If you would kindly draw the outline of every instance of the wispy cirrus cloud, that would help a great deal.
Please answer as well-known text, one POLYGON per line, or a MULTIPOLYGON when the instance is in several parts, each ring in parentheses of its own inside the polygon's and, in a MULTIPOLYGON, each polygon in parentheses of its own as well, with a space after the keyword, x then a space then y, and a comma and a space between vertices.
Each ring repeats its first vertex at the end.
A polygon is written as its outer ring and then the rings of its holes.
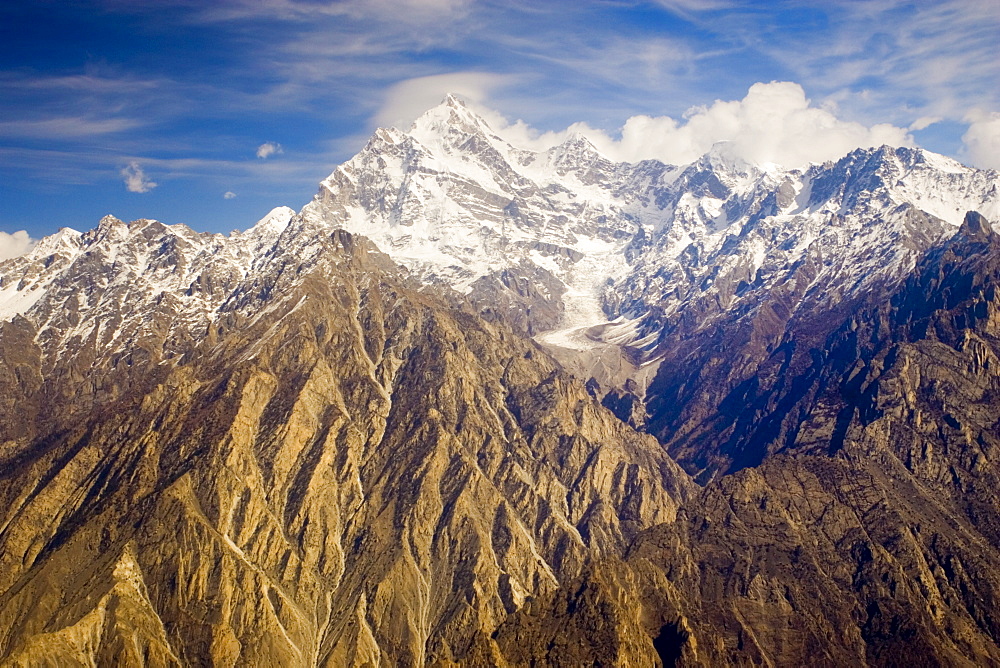
POLYGON ((170 104, 170 97, 176 97, 177 85, 163 79, 151 80, 114 72, 111 68, 95 66, 80 74, 49 74, 28 70, 0 71, 0 137, 63 140, 84 140, 88 137, 127 133, 156 122, 166 110, 182 106, 170 104))
POLYGON ((564 48, 552 49, 550 43, 556 39, 554 35, 542 40, 528 36, 513 36, 503 40, 504 46, 539 64, 580 78, 576 85, 590 85, 596 80, 634 88, 652 89, 675 80, 678 74, 689 72, 699 57, 683 39, 659 36, 626 37, 612 34, 598 36, 583 34, 564 35, 560 40, 564 48))
POLYGON ((59 117, 46 119, 0 121, 0 137, 59 139, 70 139, 89 138, 94 136, 121 133, 135 129, 143 124, 136 119, 116 118, 59 117))
POLYGON ((212 178, 234 179, 245 184, 260 182, 287 184, 309 179, 310 186, 315 185, 315 174, 327 174, 337 164, 327 150, 300 156, 296 161, 273 161, 234 159, 216 159, 198 156, 184 157, 154 157, 149 155, 123 156, 113 152, 94 150, 80 152, 75 150, 59 151, 29 148, 0 148, 0 166, 20 164, 20 169, 39 179, 48 174, 57 184, 92 185, 102 182, 109 173, 115 175, 119 184, 133 162, 139 166, 147 179, 147 170, 154 172, 159 180, 174 182, 188 180, 206 181, 212 178))
POLYGON ((209 3, 194 8, 191 18, 198 22, 214 23, 244 20, 257 20, 263 17, 284 21, 300 22, 321 20, 332 17, 359 20, 367 19, 410 24, 464 18, 474 4, 473 0, 341 0, 333 2, 314 2, 307 0, 271 0, 265 4, 252 0, 238 0, 233 2, 219 3, 209 3))
POLYGON ((33 76, 23 72, 18 74, 8 73, 0 74, 0 85, 8 91, 53 91, 64 90, 86 95, 101 95, 138 94, 162 87, 166 81, 142 79, 126 76, 115 77, 102 75, 95 71, 84 73, 50 76, 33 76))
POLYGON ((825 29, 796 34, 793 30, 766 29, 761 37, 747 37, 752 25, 742 31, 747 41, 759 41, 760 50, 786 66, 798 81, 824 92, 848 91, 858 111, 889 120, 899 120, 912 115, 961 118, 971 106, 987 101, 991 107, 1000 102, 1000 92, 995 83, 1000 80, 1000 59, 996 58, 995 45, 1000 29, 1000 5, 992 0, 947 0, 915 3, 895 0, 830 1, 815 16, 825 29), (770 39, 780 33, 782 40, 770 39))

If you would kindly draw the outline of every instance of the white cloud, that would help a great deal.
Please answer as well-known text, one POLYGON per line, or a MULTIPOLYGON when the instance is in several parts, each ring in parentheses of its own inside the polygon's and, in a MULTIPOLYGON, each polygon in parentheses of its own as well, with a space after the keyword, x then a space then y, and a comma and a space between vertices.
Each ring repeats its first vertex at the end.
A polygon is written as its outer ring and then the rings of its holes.
POLYGON ((789 82, 755 83, 741 101, 716 101, 712 105, 690 108, 679 121, 668 116, 653 117, 642 115, 629 118, 616 139, 604 131, 577 123, 562 132, 538 135, 520 121, 497 130, 512 143, 540 150, 558 143, 574 132, 584 135, 609 157, 616 160, 632 161, 656 159, 673 164, 689 163, 708 152, 718 142, 727 142, 726 151, 731 156, 755 163, 774 163, 790 168, 839 158, 855 148, 883 145, 912 146, 914 141, 905 129, 886 124, 867 127, 859 123, 841 120, 830 110, 812 106, 800 85, 789 82))
POLYGON ((261 159, 266 159, 272 155, 284 153, 283 148, 279 143, 273 142, 266 142, 258 147, 256 151, 256 156, 261 159))
POLYGON ((142 168, 137 161, 131 161, 126 167, 120 170, 120 174, 124 181, 127 191, 135 193, 146 193, 157 187, 157 183, 148 179, 142 168))
POLYGON ((932 125, 944 120, 942 116, 922 116, 914 121, 908 128, 911 131, 918 131, 923 130, 932 125))
POLYGON ((979 167, 1000 170, 1000 112, 988 112, 976 110, 967 115, 965 119, 970 124, 968 130, 963 136, 964 152, 973 165, 979 167))
POLYGON ((397 127, 406 130, 412 122, 424 112, 440 103, 448 93, 456 94, 474 105, 481 105, 491 91, 514 82, 515 78, 509 75, 479 72, 456 72, 409 79, 396 84, 387 91, 383 104, 375 116, 375 122, 380 127, 397 127))
POLYGON ((231 191, 228 191, 223 194, 223 198, 227 200, 233 199, 237 197, 237 194, 231 191))
POLYGON ((28 234, 24 229, 11 234, 0 231, 0 261, 5 260, 25 254, 33 248, 36 242, 28 234))
POLYGON ((736 4, 728 0, 657 0, 657 4, 659 4, 669 11, 686 15, 697 12, 731 8, 736 4))
POLYGON ((463 18, 469 10, 472 4, 472 0, 364 0, 359 3, 354 3, 365 11, 387 20, 417 22, 424 22, 430 20, 452 20, 463 18))
POLYGON ((133 129, 141 125, 138 121, 131 119, 114 118, 108 119, 96 119, 81 117, 61 117, 42 120, 20 120, 0 122, 0 135, 5 136, 26 137, 56 139, 69 139, 119 133, 133 129))

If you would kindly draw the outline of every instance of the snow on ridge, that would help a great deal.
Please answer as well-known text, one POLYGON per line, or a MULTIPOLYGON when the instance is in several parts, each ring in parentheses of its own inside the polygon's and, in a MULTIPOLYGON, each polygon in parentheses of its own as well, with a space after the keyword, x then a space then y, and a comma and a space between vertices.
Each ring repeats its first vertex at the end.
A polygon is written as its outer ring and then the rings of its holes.
POLYGON ((274 208, 243 234, 247 236, 257 236, 269 238, 275 238, 283 232, 288 226, 291 220, 296 214, 294 210, 287 206, 279 206, 274 208))
MULTIPOLYGON (((92 294, 98 293, 117 283, 127 287, 128 294, 180 294, 190 286, 192 265, 218 260, 226 254, 219 253, 221 236, 198 233, 183 225, 167 225, 151 219, 138 219, 127 224, 112 215, 102 217, 96 227, 84 233, 66 227, 40 240, 31 252, 4 265, 0 278, 0 320, 7 321, 18 315, 36 314, 39 325, 61 318, 61 300, 72 297, 85 300, 80 304, 89 307, 92 294), (85 290, 61 284, 64 276, 89 284, 85 290)), ((126 313, 135 303, 124 302, 113 308, 126 313)))
POLYGON ((17 283, 0 288, 0 322, 10 321, 15 317, 28 311, 45 293, 45 289, 40 286, 33 289, 18 289, 17 283))
MULTIPOLYGON (((419 118, 408 132, 380 129, 361 152, 325 179, 317 197, 302 210, 302 217, 368 236, 389 255, 429 281, 451 280, 456 288, 467 292, 479 277, 526 261, 563 282, 566 340, 581 344, 580 332, 618 313, 656 304, 669 311, 680 281, 703 281, 713 270, 706 262, 753 273, 776 263, 797 261, 818 244, 842 244, 845 256, 862 251, 844 244, 859 243, 840 233, 829 235, 831 220, 845 216, 844 229, 862 230, 901 205, 909 204, 957 226, 967 210, 977 210, 995 221, 1000 213, 995 173, 973 169, 925 150, 884 147, 857 149, 838 161, 790 171, 773 164, 757 165, 733 158, 724 142, 688 165, 667 165, 654 160, 620 164, 607 159, 583 136, 572 136, 542 153, 515 147, 496 135, 485 121, 451 95, 419 118), (772 230, 773 238, 755 237, 752 244, 739 241, 757 228, 772 230)), ((887 243, 872 230, 871 243, 887 243)))
MULTIPOLYGON (((85 253, 102 253, 101 260, 116 267, 121 309, 130 309, 125 293, 144 301, 164 293, 177 301, 179 317, 202 317, 218 305, 198 291, 199 277, 210 267, 242 278, 268 269, 267 255, 279 244, 293 243, 301 222, 340 228, 369 237, 386 253, 428 281, 446 282, 467 293, 480 277, 528 262, 563 283, 565 316, 561 327, 539 337, 571 347, 588 346, 586 330, 628 314, 630 324, 604 328, 615 341, 650 335, 635 323, 653 305, 666 314, 699 295, 716 295, 726 305, 739 299, 716 286, 715 275, 724 271, 747 283, 816 252, 840 255, 822 277, 857 279, 856 271, 883 272, 877 263, 844 268, 845 261, 863 257, 864 243, 891 244, 892 235, 908 233, 891 211, 906 203, 957 226, 968 210, 977 210, 995 222, 1000 214, 996 172, 977 170, 921 149, 861 148, 838 161, 794 171, 732 159, 723 143, 689 165, 670 165, 650 160, 632 164, 611 161, 579 134, 541 153, 511 146, 454 96, 418 118, 408 133, 391 127, 377 130, 364 149, 325 178, 316 197, 297 214, 288 207, 276 207, 250 229, 225 237, 142 220, 127 224, 109 215, 87 234, 67 229, 41 240, 27 256, 3 265, 0 287, 0 320, 41 309, 52 281, 85 253), (144 235, 161 238, 176 252, 176 260, 159 256, 144 235), (50 255, 56 258, 44 271, 41 266, 50 255)), ((894 271, 905 259, 891 255, 894 271)))

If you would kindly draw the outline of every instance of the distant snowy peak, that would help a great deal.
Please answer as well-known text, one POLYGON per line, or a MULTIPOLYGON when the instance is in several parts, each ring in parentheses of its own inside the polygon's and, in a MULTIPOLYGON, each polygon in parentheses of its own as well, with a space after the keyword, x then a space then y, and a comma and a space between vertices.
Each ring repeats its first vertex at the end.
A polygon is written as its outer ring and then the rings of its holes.
MULTIPOLYGON (((580 328, 620 317, 638 318, 651 309, 662 314, 685 308, 685 300, 716 294, 717 277, 729 272, 737 283, 782 279, 782 269, 822 252, 824 268, 816 280, 834 283, 845 279, 860 287, 881 274, 897 275, 912 264, 916 254, 960 224, 968 210, 977 210, 993 221, 1000 217, 996 172, 973 169, 921 149, 883 147, 855 150, 840 160, 799 170, 747 163, 724 141, 688 165, 669 165, 653 160, 636 163, 614 162, 578 133, 546 151, 536 152, 512 146, 455 96, 422 115, 407 132, 380 128, 361 152, 324 180, 316 197, 300 213, 306 221, 363 234, 425 281, 448 284, 485 302, 498 299, 515 304, 529 324, 536 313, 548 314, 532 331, 552 325, 552 313, 562 313, 562 325, 580 328), (864 245, 886 246, 879 264, 861 260, 874 257, 864 245), (528 295, 547 295, 544 306, 528 295)), ((738 296, 723 294, 720 304, 735 304, 738 296)))
POLYGON ((504 310, 532 333, 560 327, 576 332, 558 340, 586 346, 588 327, 614 322, 605 329, 616 342, 654 342, 665 321, 695 304, 713 303, 714 313, 752 308, 753 295, 792 280, 808 281, 808 300, 835 299, 850 290, 906 273, 923 250, 951 234, 971 209, 995 222, 1000 216, 996 171, 977 170, 920 149, 882 147, 856 150, 837 161, 793 171, 739 160, 725 142, 688 165, 669 165, 653 160, 635 163, 613 162, 580 133, 541 153, 512 146, 458 98, 450 96, 420 117, 409 130, 378 129, 359 153, 333 171, 299 215, 287 207, 276 207, 248 230, 223 237, 146 219, 126 223, 110 215, 85 234, 67 229, 41 240, 27 255, 0 263, 0 319, 9 320, 20 313, 55 326, 68 300, 85 300, 77 310, 127 308, 172 296, 176 318, 208 318, 224 301, 226 288, 245 278, 266 284, 272 258, 283 252, 311 253, 307 237, 318 230, 342 229, 366 236, 419 279, 464 291, 480 307, 504 310), (85 290, 60 284, 60 277, 89 275, 98 276, 85 290))
POLYGON ((545 164, 554 169, 555 173, 563 174, 570 171, 588 167, 596 163, 612 163, 609 159, 602 154, 586 136, 578 133, 573 133, 564 141, 545 152, 546 159, 545 164))
POLYGON ((442 148, 448 153, 455 151, 473 152, 482 146, 471 146, 467 143, 473 138, 483 138, 493 142, 504 143, 481 117, 466 106, 460 99, 453 95, 448 95, 440 105, 429 110, 420 116, 412 125, 407 134, 428 147, 442 148))
POLYGON ((910 204, 956 227, 961 224, 967 211, 975 210, 995 221, 1000 213, 1000 199, 997 192, 998 173, 993 170, 981 170, 968 167, 946 157, 921 149, 883 146, 875 149, 857 149, 835 163, 812 167, 807 173, 810 187, 809 205, 814 208, 836 206, 842 212, 858 208, 889 207, 910 204))
POLYGON ((275 237, 285 230, 291 220, 296 214, 294 210, 286 206, 280 206, 273 209, 253 226, 248 232, 256 233, 263 236, 275 237))
POLYGON ((220 235, 199 233, 183 225, 166 225, 156 220, 142 219, 126 223, 109 214, 102 218, 96 227, 84 233, 66 228, 41 240, 29 253, 0 265, 0 320, 10 320, 17 315, 32 314, 39 324, 56 322, 64 316, 67 300, 73 302, 72 313, 89 312, 93 309, 125 312, 139 307, 146 298, 160 294, 183 295, 190 292, 191 286, 210 266, 225 267, 233 273, 247 273, 254 254, 239 239, 245 235, 252 238, 251 232, 235 235, 231 241, 220 235))

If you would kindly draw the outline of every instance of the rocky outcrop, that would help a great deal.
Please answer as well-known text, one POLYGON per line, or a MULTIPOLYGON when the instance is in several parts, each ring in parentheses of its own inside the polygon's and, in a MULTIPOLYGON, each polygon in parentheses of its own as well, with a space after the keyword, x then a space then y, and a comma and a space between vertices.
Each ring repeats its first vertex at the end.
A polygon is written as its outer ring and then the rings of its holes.
POLYGON ((955 416, 944 422, 943 414, 972 412, 964 424, 973 427, 972 443, 981 437, 991 442, 998 429, 991 410, 997 380, 987 360, 997 354, 994 326, 997 245, 987 222, 978 237, 970 237, 970 222, 981 219, 973 213, 952 238, 928 250, 909 279, 876 287, 863 295, 796 313, 783 306, 782 293, 766 295, 752 314, 730 316, 723 326, 680 338, 673 357, 684 362, 661 366, 649 389, 650 431, 659 436, 683 464, 706 481, 718 473, 756 465, 778 452, 831 453, 875 430, 873 424, 888 411, 880 403, 897 405, 879 425, 893 424, 891 439, 910 440, 913 429, 932 441, 951 437, 955 416), (916 409, 918 387, 922 385, 921 407, 916 409), (939 416, 934 426, 924 425, 931 415, 939 416), (947 385, 960 395, 939 391, 947 385), (935 378, 935 390, 925 385, 935 378))

